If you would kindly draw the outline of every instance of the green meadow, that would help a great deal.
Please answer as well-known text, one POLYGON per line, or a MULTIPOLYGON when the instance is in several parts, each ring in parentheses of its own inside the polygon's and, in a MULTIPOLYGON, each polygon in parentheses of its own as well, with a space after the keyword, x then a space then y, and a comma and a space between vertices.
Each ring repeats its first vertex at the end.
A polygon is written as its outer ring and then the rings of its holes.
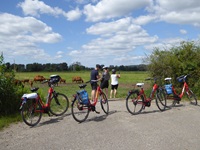
MULTIPOLYGON (((84 81, 85 82, 89 80, 90 78, 90 71, 81 71, 79 72, 28 72, 18 73, 17 71, 15 78, 21 80, 27 79, 32 80, 33 80, 36 75, 41 75, 48 79, 50 76, 51 75, 57 74, 61 76, 61 78, 66 80, 66 84, 62 83, 59 83, 58 86, 55 87, 55 90, 66 95, 70 101, 73 99, 73 94, 75 94, 79 89, 78 85, 82 83, 74 83, 72 82, 72 78, 75 76, 80 76, 84 81)), ((123 98, 125 99, 129 90, 134 88, 134 85, 138 82, 144 82, 145 78, 149 77, 148 76, 148 72, 120 72, 121 77, 119 80, 119 85, 118 89, 117 98, 123 98)), ((39 87, 39 93, 43 96, 41 97, 45 98, 47 94, 48 88, 47 84, 42 84, 39 82, 33 82, 33 87, 39 87)), ((91 89, 91 87, 89 83, 88 85, 86 88, 86 89, 90 95, 91 89)), ((27 88, 31 88, 29 84, 27 83, 25 83, 25 87, 27 88)), ((109 92, 111 86, 109 84, 109 92)))

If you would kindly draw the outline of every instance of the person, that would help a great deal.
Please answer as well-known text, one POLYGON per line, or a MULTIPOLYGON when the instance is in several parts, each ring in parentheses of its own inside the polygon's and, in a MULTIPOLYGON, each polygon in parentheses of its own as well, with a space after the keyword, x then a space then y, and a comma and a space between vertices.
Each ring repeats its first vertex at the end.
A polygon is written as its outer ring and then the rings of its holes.
POLYGON ((115 99, 116 97, 118 86, 118 78, 120 78, 120 73, 118 74, 116 74, 116 70, 114 69, 112 69, 111 80, 111 88, 110 97, 111 99, 113 94, 115 99))
POLYGON ((100 78, 99 72, 98 71, 100 70, 101 66, 98 64, 96 64, 96 68, 91 71, 90 78, 92 91, 91 92, 91 96, 92 102, 95 98, 95 96, 97 88, 97 82, 93 82, 92 80, 99 80, 100 78))
POLYGON ((102 78, 100 88, 101 86, 101 89, 105 91, 106 96, 108 97, 108 91, 109 83, 110 75, 108 67, 104 66, 106 67, 103 67, 104 71, 102 74, 102 78))

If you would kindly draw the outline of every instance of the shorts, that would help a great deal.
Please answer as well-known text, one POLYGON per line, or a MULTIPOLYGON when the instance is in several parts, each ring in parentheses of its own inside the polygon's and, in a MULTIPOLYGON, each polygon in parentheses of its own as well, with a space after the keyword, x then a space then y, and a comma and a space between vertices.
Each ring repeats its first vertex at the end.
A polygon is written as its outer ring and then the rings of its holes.
POLYGON ((118 87, 118 83, 117 85, 111 85, 111 89, 113 90, 116 89, 117 91, 118 87))
POLYGON ((97 85, 98 87, 97 82, 91 82, 91 86, 92 90, 97 90, 97 85))
POLYGON ((109 85, 108 80, 103 80, 105 81, 102 81, 100 88, 101 86, 101 89, 108 88, 109 85))

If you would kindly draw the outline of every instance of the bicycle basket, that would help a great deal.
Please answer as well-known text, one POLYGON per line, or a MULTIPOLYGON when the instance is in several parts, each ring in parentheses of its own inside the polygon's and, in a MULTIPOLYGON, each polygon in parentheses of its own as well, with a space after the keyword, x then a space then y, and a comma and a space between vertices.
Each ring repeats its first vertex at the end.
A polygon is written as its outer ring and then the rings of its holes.
POLYGON ((178 82, 184 82, 184 75, 183 75, 179 77, 177 77, 178 82))
POLYGON ((79 96, 81 104, 88 104, 89 103, 89 99, 88 94, 86 90, 81 90, 77 92, 79 96))
POLYGON ((173 93, 172 90, 172 84, 168 84, 164 85, 165 87, 165 89, 168 95, 173 93))

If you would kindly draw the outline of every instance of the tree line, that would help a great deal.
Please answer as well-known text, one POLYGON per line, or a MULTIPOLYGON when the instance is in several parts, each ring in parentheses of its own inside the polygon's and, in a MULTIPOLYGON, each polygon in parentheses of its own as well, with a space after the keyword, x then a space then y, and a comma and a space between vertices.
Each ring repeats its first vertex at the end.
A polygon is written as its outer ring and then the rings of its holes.
MULTIPOLYGON (((56 64, 54 63, 45 63, 47 64, 34 63, 25 65, 23 64, 10 64, 8 61, 6 64, 6 69, 9 70, 14 70, 18 72, 43 72, 41 71, 50 72, 68 71, 78 71, 89 70, 94 69, 81 65, 81 63, 80 62, 76 62, 68 66, 69 65, 65 62, 56 64)), ((147 65, 143 64, 139 64, 141 65, 135 65, 123 66, 125 65, 115 66, 113 65, 107 66, 111 69, 115 68, 116 70, 121 71, 147 71, 147 65)), ((104 65, 102 64, 101 66, 103 67, 104 65)))

